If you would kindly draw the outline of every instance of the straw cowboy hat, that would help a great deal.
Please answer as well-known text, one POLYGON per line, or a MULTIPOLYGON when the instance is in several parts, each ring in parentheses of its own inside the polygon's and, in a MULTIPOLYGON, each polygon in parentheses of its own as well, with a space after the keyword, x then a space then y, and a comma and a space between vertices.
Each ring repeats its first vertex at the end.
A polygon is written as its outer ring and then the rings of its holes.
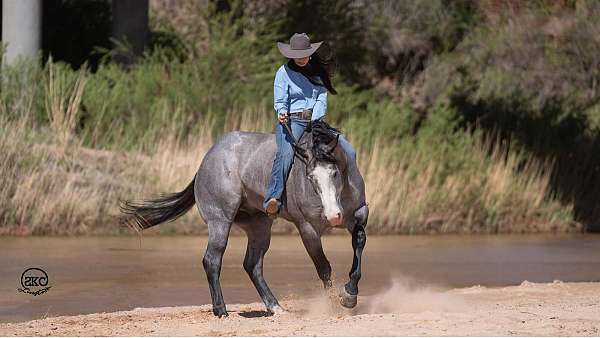
POLYGON ((278 49, 285 57, 290 58, 302 58, 310 56, 312 54, 319 48, 323 41, 315 43, 310 43, 309 37, 304 33, 295 33, 290 39, 290 43, 286 44, 281 42, 277 42, 278 49))

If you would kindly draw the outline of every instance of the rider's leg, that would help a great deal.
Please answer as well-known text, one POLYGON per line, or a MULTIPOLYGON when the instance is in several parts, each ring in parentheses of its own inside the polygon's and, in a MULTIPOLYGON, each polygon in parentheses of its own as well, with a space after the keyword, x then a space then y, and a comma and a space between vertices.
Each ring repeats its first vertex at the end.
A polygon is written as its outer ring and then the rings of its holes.
MULTIPOLYGON (((266 211, 269 201, 274 198, 277 202, 277 210, 279 210, 288 175, 294 158, 294 150, 292 146, 293 140, 286 128, 279 122, 276 128, 276 134, 277 152, 274 161, 267 191, 263 202, 263 206, 266 211)), ((291 120, 289 124, 295 140, 300 138, 306 127, 306 123, 295 120, 291 120)))
POLYGON ((277 200, 277 209, 281 205, 280 198, 283 192, 285 184, 284 183, 284 177, 283 172, 284 164, 290 160, 288 153, 293 151, 291 144, 286 140, 286 136, 284 128, 282 124, 278 123, 275 131, 277 148, 272 167, 271 174, 263 203, 263 206, 266 211, 267 207, 268 200, 274 199, 277 200))
POLYGON ((338 140, 339 143, 349 157, 356 163, 356 152, 352 145, 350 143, 344 136, 343 134, 340 134, 338 140))

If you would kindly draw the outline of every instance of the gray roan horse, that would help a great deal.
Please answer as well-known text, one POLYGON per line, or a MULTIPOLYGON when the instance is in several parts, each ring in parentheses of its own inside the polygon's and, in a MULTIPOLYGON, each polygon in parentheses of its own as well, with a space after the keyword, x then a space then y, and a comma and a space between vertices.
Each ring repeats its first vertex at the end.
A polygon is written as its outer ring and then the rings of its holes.
MULTIPOLYGON (((223 255, 226 247, 231 226, 235 222, 247 233, 248 241, 243 267, 250 277, 269 313, 275 314, 284 312, 263 278, 263 258, 270 245, 272 220, 263 212, 262 203, 276 150, 274 134, 236 131, 223 135, 206 154, 192 182, 181 192, 163 195, 155 199, 138 202, 121 202, 121 211, 125 213, 124 222, 142 229, 181 217, 196 203, 201 216, 208 226, 209 238, 203 264, 208 279, 214 314, 220 317, 227 314, 219 280, 223 255)), ((361 256, 366 240, 365 229, 368 217, 368 208, 365 202, 364 182, 354 161, 348 158, 346 153, 338 143, 338 134, 322 121, 315 121, 295 144, 296 160, 290 172, 285 193, 285 203, 279 216, 295 224, 307 251, 315 265, 318 275, 326 288, 332 287, 331 276, 331 267, 323 251, 320 237, 324 230, 335 224, 346 229, 352 234, 353 260, 348 282, 340 291, 340 301, 343 306, 351 308, 357 304, 358 284, 361 274, 361 256)))

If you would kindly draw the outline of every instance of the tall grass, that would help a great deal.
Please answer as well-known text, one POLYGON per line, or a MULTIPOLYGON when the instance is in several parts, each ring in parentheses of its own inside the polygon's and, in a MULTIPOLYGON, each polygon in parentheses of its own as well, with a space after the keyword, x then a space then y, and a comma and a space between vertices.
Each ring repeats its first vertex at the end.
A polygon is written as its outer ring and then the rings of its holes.
MULTIPOLYGON (((572 206, 564 206, 548 196, 548 174, 543 171, 543 165, 530 160, 523 169, 519 154, 508 149, 494 148, 489 156, 489 145, 472 136, 465 139, 460 151, 445 146, 432 153, 435 145, 415 147, 407 144, 392 144, 375 140, 373 147, 359 147, 359 163, 366 182, 368 200, 371 210, 368 231, 372 233, 474 233, 580 231, 582 227, 572 221, 572 206), (448 156, 456 157, 458 152, 463 165, 459 168, 449 168, 448 156)), ((210 147, 217 134, 210 128, 184 141, 171 137, 158 142, 152 151, 146 153, 98 150, 79 145, 71 146, 65 153, 49 127, 36 130, 36 138, 32 138, 28 128, 19 128, 20 121, 3 120, 0 146, 3 160, 0 165, 0 176, 3 180, 0 190, 0 234, 108 234, 125 232, 115 222, 118 199, 146 197, 156 193, 181 190, 194 175, 203 156, 210 147)), ((205 233, 207 229, 193 209, 186 217, 153 230, 154 233, 205 233)), ((242 118, 249 115, 229 114, 224 129, 255 130, 269 127, 273 120, 242 118)), ((292 225, 275 226, 275 231, 288 232, 292 225)))
POLYGON ((49 122, 55 134, 60 138, 60 142, 66 146, 72 140, 79 117, 80 105, 85 84, 87 80, 85 67, 81 68, 74 79, 68 79, 72 72, 64 71, 55 71, 56 67, 60 67, 60 64, 54 64, 51 58, 47 64, 48 76, 45 89, 46 95, 45 106, 49 122))
POLYGON ((508 233, 567 231, 581 231, 581 226, 572 221, 572 207, 549 198, 549 175, 541 164, 528 160, 523 168, 520 153, 498 146, 493 148, 489 155, 489 145, 474 136, 468 140, 469 145, 463 148, 460 155, 467 164, 463 168, 449 172, 444 157, 449 156, 448 149, 441 149, 434 155, 422 148, 405 152, 398 159, 394 155, 395 149, 377 142, 373 152, 363 152, 361 168, 366 180, 368 201, 371 207, 370 231, 381 233, 508 233))

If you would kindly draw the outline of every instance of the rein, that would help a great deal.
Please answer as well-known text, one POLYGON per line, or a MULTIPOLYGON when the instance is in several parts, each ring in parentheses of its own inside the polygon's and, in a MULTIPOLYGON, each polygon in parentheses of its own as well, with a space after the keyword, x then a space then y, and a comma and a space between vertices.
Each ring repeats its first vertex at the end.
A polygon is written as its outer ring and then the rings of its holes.
MULTIPOLYGON (((305 153, 303 152, 307 151, 298 144, 298 140, 296 140, 291 129, 287 123, 282 123, 286 129, 290 136, 292 140, 292 146, 296 151, 294 152, 294 156, 298 158, 308 167, 308 163, 305 158, 300 155, 299 152, 305 153)), ((310 127, 310 123, 309 121, 309 125, 310 127)), ((301 137, 299 138, 302 138, 302 134, 301 137)))

